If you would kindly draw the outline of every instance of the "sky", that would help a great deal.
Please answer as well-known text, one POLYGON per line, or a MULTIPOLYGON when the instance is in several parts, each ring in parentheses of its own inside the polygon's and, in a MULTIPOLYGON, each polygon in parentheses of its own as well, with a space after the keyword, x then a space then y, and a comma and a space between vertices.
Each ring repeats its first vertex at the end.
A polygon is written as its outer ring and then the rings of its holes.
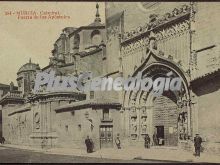
MULTIPOLYGON (((8 84, 12 81, 17 85, 16 79, 17 77, 17 72, 21 66, 28 62, 30 58, 33 63, 38 63, 42 69, 44 67, 49 64, 49 57, 51 56, 51 52, 54 43, 59 36, 62 31, 65 27, 76 27, 85 26, 93 22, 95 18, 96 10, 96 2, 0 2, 0 70, 0 83, 8 84), (33 11, 37 12, 46 11, 50 12, 53 11, 59 11, 61 16, 62 15, 70 16, 70 19, 66 19, 50 20, 51 19, 42 20, 18 19, 16 13, 14 16, 13 13, 18 11, 33 11), (5 14, 11 11, 12 15, 7 15, 5 14)), ((105 7, 104 2, 99 2, 99 6, 100 16, 103 24, 105 20, 105 7)))

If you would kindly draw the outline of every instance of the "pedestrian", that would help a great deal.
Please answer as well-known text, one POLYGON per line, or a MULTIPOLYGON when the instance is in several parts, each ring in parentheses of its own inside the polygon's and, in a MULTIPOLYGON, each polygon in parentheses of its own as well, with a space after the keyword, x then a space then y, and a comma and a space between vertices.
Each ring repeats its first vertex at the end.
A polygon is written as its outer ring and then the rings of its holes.
POLYGON ((202 138, 198 135, 200 134, 196 134, 196 136, 194 138, 194 142, 195 152, 195 156, 199 156, 200 157, 201 146, 202 140, 202 138))
POLYGON ((120 138, 119 139, 119 134, 118 134, 115 140, 116 145, 118 149, 121 149, 120 138))
POLYGON ((94 143, 92 139, 90 137, 90 152, 94 152, 94 143))
POLYGON ((146 134, 144 139, 145 141, 145 148, 150 148, 150 138, 148 134, 146 134))
POLYGON ((87 150, 87 153, 91 153, 91 144, 89 136, 88 135, 85 141, 86 146, 87 150))
POLYGON ((158 140, 156 132, 155 134, 154 132, 153 137, 154 146, 157 146, 158 144, 158 140))

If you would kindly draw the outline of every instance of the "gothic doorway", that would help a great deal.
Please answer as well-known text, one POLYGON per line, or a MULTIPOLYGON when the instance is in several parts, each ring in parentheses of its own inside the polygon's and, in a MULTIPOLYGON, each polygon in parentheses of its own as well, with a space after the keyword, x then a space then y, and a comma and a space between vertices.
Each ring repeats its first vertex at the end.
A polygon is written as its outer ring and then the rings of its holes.
MULTIPOLYGON (((162 145, 169 146, 177 146, 181 140, 185 140, 189 137, 191 132, 190 128, 191 118, 191 110, 189 102, 189 92, 188 85, 187 81, 182 72, 167 65, 157 63, 149 66, 144 69, 140 68, 142 71, 142 78, 150 77, 154 80, 160 77, 167 78, 171 78, 180 77, 182 80, 181 89, 177 91, 168 90, 164 90, 162 94, 158 96, 154 95, 154 91, 152 89, 148 91, 139 90, 135 91, 130 91, 125 93, 125 99, 124 103, 125 109, 125 114, 128 118, 126 128, 126 132, 129 136, 130 143, 135 145, 140 142, 142 144, 144 140, 144 135, 149 134, 152 140, 155 133, 159 134, 160 139, 162 139, 162 145), (172 72, 172 75, 167 74, 172 72)), ((133 76, 138 75, 135 72, 133 76)))

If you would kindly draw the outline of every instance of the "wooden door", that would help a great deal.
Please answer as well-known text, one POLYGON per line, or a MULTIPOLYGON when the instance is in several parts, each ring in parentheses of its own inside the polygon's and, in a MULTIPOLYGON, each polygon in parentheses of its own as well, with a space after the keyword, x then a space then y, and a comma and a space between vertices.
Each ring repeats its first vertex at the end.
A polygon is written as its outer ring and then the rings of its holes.
POLYGON ((100 144, 101 148, 109 148, 113 147, 113 126, 100 126, 100 144))

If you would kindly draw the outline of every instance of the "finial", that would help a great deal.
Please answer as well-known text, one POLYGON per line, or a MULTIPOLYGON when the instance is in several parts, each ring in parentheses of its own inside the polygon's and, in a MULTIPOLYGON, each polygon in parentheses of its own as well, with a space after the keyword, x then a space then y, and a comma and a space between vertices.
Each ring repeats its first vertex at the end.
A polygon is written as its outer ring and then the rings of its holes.
POLYGON ((99 12, 99 4, 97 2, 96 7, 96 11, 97 9, 96 14, 95 22, 101 22, 101 20, 99 12))
POLYGON ((29 58, 29 63, 31 63, 31 58, 29 58))

